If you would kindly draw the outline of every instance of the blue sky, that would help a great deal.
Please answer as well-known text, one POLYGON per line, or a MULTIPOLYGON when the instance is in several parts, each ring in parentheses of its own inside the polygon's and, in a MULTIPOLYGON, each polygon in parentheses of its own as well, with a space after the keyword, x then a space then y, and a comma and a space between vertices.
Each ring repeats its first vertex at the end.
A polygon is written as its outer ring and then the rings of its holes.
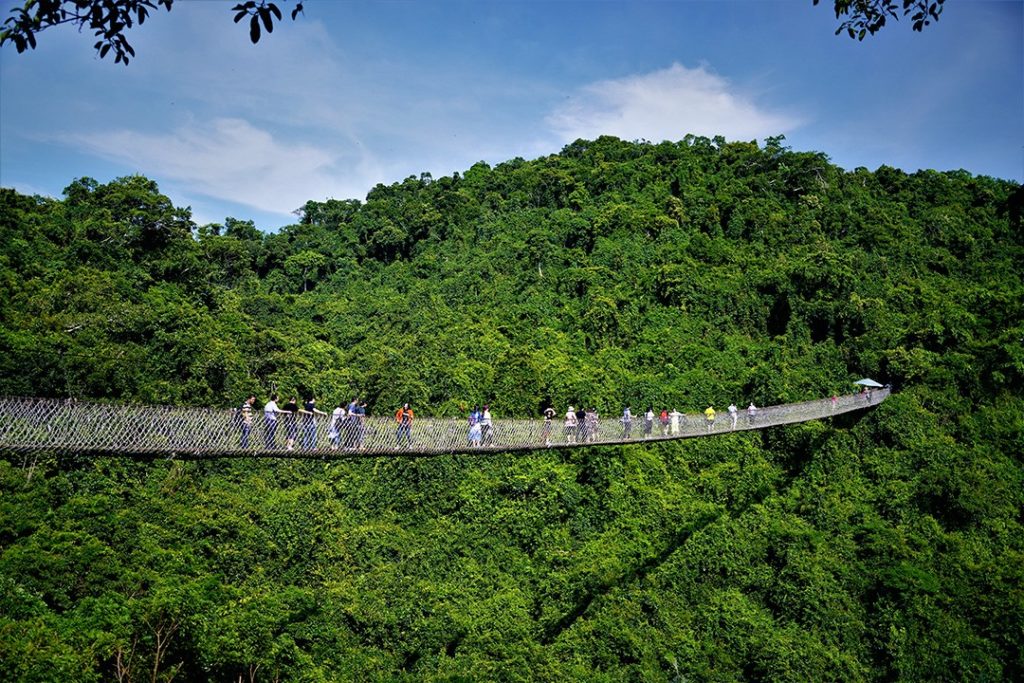
MULTIPOLYGON (((371 187, 427 172, 439 178, 483 160, 494 165, 517 156, 532 158, 557 152, 576 138, 610 134, 629 140, 679 140, 689 133, 749 141, 783 133, 792 149, 822 151, 843 168, 957 169, 1016 180, 1024 177, 1024 3, 1017 1, 948 0, 941 21, 918 34, 903 20, 860 42, 833 35, 837 22, 827 0, 815 8, 809 0, 684 2, 306 1, 305 14, 293 23, 287 15, 294 2, 277 0, 287 16, 254 47, 243 25, 232 24, 231 2, 178 0, 170 13, 162 11, 128 35, 138 55, 127 68, 94 54, 92 34, 63 27, 40 34, 38 50, 18 55, 10 44, 0 49, 0 186, 57 197, 73 179, 87 175, 101 182, 137 172, 154 179, 177 206, 190 206, 197 224, 249 218, 266 231, 295 222, 292 212, 309 200, 363 198, 371 187)), ((0 0, 0 15, 6 19, 14 0, 0 0)))

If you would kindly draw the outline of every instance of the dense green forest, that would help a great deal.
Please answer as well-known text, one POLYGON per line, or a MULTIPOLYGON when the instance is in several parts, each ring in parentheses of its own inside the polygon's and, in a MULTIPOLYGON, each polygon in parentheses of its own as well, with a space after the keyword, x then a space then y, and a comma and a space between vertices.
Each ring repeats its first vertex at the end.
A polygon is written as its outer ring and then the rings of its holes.
POLYGON ((593 405, 610 417, 627 405, 698 411, 710 403, 781 403, 845 392, 862 375, 893 384, 896 394, 874 409, 826 421, 690 441, 511 455, 419 459, 144 461, 8 454, 0 460, 0 679, 14 681, 451 681, 1018 680, 1024 677, 1024 194, 1017 183, 959 172, 839 169, 824 154, 792 151, 777 137, 761 144, 689 137, 679 142, 576 141, 554 155, 374 187, 364 201, 308 202, 297 223, 267 235, 245 219, 198 227, 146 177, 73 181, 59 201, 0 189, 0 395, 71 397, 156 404, 236 406, 249 394, 313 392, 325 403, 365 396, 372 414, 388 414, 408 400, 420 415, 463 415, 467 406, 488 401, 497 417, 536 416, 544 406, 593 405))

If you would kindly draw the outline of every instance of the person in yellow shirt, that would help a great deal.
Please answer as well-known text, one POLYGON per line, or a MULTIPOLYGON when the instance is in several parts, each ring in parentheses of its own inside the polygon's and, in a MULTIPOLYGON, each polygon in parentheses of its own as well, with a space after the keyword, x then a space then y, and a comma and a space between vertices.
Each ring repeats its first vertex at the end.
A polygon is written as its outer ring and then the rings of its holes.
POLYGON ((707 430, 709 433, 712 432, 714 425, 716 416, 716 412, 713 407, 709 405, 709 406, 704 412, 706 420, 707 430))

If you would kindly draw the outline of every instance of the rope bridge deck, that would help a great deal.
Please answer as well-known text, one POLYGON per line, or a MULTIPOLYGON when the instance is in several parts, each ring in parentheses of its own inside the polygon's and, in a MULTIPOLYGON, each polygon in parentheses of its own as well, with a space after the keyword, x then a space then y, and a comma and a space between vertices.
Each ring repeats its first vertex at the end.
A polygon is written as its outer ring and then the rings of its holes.
POLYGON ((254 408, 250 424, 244 424, 239 410, 119 405, 69 400, 0 397, 0 452, 47 452, 105 456, 191 458, 239 457, 359 457, 392 455, 421 456, 455 453, 483 453, 633 443, 710 436, 821 419, 874 406, 889 396, 888 388, 866 393, 758 408, 755 416, 741 408, 735 422, 724 409, 710 425, 703 414, 682 414, 663 427, 657 417, 649 433, 642 415, 634 416, 630 429, 618 418, 602 418, 592 428, 567 429, 562 418, 551 420, 495 419, 491 428, 482 430, 479 445, 473 445, 465 418, 416 418, 406 438, 391 417, 348 417, 335 424, 330 416, 299 415, 294 419, 281 414, 273 424, 254 408), (294 450, 284 450, 287 437, 295 436, 294 450))

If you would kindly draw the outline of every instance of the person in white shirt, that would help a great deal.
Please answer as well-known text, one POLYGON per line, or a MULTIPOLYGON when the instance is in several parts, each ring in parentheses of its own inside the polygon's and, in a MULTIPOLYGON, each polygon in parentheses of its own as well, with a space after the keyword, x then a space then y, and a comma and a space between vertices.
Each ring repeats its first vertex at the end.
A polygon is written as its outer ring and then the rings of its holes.
POLYGON ((489 409, 489 405, 484 405, 480 422, 483 445, 488 446, 492 445, 493 439, 493 426, 491 413, 489 409))
POLYGON ((675 409, 669 414, 670 422, 670 435, 676 435, 679 433, 680 423, 680 418, 682 417, 682 413, 675 409))
POLYGON ((564 429, 567 443, 575 443, 578 422, 575 410, 573 406, 569 406, 567 413, 565 415, 564 429))
POLYGON ((733 402, 728 406, 728 410, 731 420, 731 427, 734 431, 736 429, 738 417, 738 410, 737 406, 733 402))
POLYGON ((265 441, 265 446, 267 450, 273 450, 276 448, 275 439, 277 424, 277 416, 283 412, 276 403, 278 395, 275 393, 270 396, 270 400, 264 405, 265 441))
POLYGON ((332 413, 328 437, 331 444, 331 450, 337 450, 340 445, 341 439, 342 425, 345 423, 346 411, 343 403, 339 403, 332 413))

